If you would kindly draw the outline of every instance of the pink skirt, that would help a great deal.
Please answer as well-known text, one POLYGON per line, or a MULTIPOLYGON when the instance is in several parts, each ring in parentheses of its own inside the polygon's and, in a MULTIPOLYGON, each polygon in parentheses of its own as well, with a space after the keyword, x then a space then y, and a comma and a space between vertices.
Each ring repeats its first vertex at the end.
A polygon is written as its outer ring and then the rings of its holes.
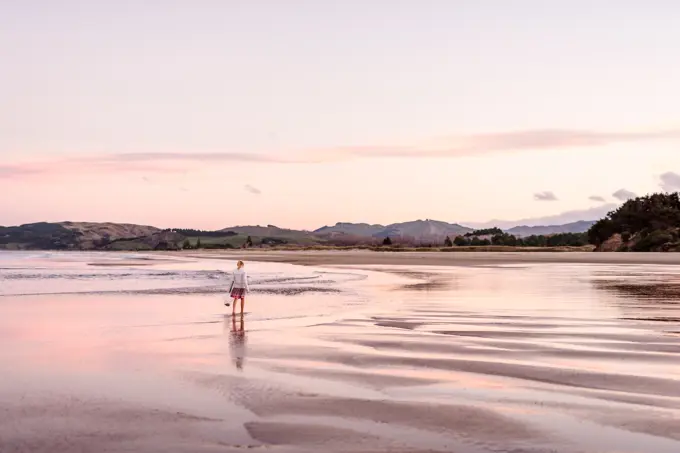
POLYGON ((231 292, 231 298, 237 299, 244 298, 245 298, 246 294, 246 289, 244 288, 233 288, 231 292))

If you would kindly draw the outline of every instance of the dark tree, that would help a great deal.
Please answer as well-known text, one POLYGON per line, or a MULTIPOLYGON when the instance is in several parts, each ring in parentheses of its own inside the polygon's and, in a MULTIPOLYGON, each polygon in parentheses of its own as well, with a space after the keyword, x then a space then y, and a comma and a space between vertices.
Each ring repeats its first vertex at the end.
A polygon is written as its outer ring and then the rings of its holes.
POLYGON ((588 241, 596 246, 600 245, 615 234, 625 235, 628 239, 637 241, 633 248, 636 251, 665 250, 669 246, 677 245, 677 235, 680 224, 680 193, 658 193, 629 200, 616 210, 608 213, 606 217, 595 223, 588 232, 588 241))
POLYGON ((517 238, 513 235, 506 233, 502 233, 492 236, 492 245, 513 246, 517 246, 517 238))
POLYGON ((182 236, 195 237, 201 236, 206 237, 213 237, 217 238, 222 237, 232 237, 238 235, 238 233, 231 231, 209 231, 192 229, 178 228, 173 229, 169 229, 164 231, 171 231, 184 235, 182 236))
POLYGON ((392 245, 392 241, 388 235, 383 241, 382 244, 385 246, 390 246, 392 245))
POLYGON ((453 243, 449 236, 447 236, 444 242, 445 247, 452 247, 453 245, 453 243))
POLYGON ((465 234, 466 237, 476 236, 480 236, 495 235, 503 234, 503 232, 500 228, 496 227, 492 227, 494 228, 481 229, 470 232, 465 234))
POLYGON ((200 236, 197 240, 196 245, 196 249, 200 249, 202 247, 201 242, 200 236))
POLYGON ((189 249, 191 248, 191 244, 189 239, 188 238, 184 240, 182 248, 185 249, 189 249))
POLYGON ((547 246, 547 240, 546 236, 540 235, 533 235, 522 238, 522 245, 529 247, 543 247, 547 246))
POLYGON ((586 233, 560 233, 558 234, 550 235, 545 238, 547 246, 552 247, 571 246, 576 247, 583 246, 588 244, 588 239, 586 233))
POLYGON ((98 246, 103 248, 108 246, 112 243, 111 238, 109 234, 104 234, 98 243, 98 246))
MULTIPOLYGON (((617 232, 618 229, 614 222, 610 218, 606 217, 596 222, 587 232, 589 242, 594 245, 599 246, 617 232)), ((612 215, 611 211, 608 215, 612 215)))
POLYGON ((480 240, 477 236, 473 237, 470 244, 473 246, 488 246, 492 244, 490 240, 485 238, 480 240))
POLYGON ((470 241, 465 238, 466 237, 460 236, 458 236, 454 238, 454 241, 453 241, 456 246, 466 246, 470 245, 470 241))
POLYGON ((251 236, 248 236, 246 240, 246 245, 247 247, 251 247, 253 246, 253 242, 252 241, 251 236))

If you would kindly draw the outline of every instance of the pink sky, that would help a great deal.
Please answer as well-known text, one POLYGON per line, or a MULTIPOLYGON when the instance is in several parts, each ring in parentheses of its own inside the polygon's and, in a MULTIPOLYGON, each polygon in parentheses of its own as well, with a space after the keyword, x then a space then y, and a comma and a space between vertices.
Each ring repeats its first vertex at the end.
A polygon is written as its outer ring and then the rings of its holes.
POLYGON ((398 7, 386 0, 338 5, 333 2, 243 1, 166 2, 163 6, 122 2, 13 2, 0 6, 0 56, 5 64, 0 76, 0 194, 0 225, 63 220, 112 221, 216 229, 237 224, 266 224, 311 229, 339 221, 387 223, 424 218, 461 222, 542 218, 567 212, 571 214, 549 220, 599 216, 631 194, 680 189, 680 92, 677 88, 680 5, 667 0, 638 3, 572 1, 552 4, 549 9, 540 1, 401 2, 398 7))

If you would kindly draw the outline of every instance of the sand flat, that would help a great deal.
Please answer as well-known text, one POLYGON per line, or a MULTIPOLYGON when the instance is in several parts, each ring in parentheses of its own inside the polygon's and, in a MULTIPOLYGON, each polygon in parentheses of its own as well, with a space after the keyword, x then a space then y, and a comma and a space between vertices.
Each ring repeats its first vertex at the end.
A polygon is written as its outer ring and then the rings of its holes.
POLYGON ((89 267, 92 257, 71 255, 67 264, 59 255, 57 263, 5 259, 0 279, 0 452, 136 451, 215 452, 219 451, 344 452, 580 453, 584 452, 677 453, 680 447, 680 301, 673 291, 638 290, 674 286, 674 266, 668 264, 598 263, 533 263, 468 265, 347 263, 347 257, 317 266, 246 260, 254 286, 244 318, 230 316, 220 293, 222 272, 231 269, 231 256, 207 253, 150 262, 150 267, 125 266, 127 257, 96 257, 123 264, 105 268, 89 267))
POLYGON ((271 251, 259 249, 246 249, 248 250, 203 252, 192 256, 209 256, 213 258, 240 259, 264 262, 278 262, 312 266, 335 265, 394 265, 417 266, 477 266, 532 263, 623 264, 635 264, 680 265, 680 253, 643 253, 571 252, 545 252, 541 251, 523 252, 396 252, 389 251, 379 252, 365 250, 333 251, 271 251))

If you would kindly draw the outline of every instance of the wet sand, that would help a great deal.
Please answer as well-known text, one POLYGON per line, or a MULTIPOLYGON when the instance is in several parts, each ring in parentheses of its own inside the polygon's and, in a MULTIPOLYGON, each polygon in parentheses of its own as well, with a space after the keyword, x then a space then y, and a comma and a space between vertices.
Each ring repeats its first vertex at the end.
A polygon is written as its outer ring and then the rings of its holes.
POLYGON ((192 256, 209 256, 214 258, 251 260, 262 262, 277 262, 311 266, 342 265, 382 265, 427 266, 480 266, 510 264, 564 263, 593 264, 639 264, 680 265, 680 253, 646 253, 556 252, 541 251, 523 252, 395 252, 391 251, 379 252, 364 250, 334 251, 272 251, 257 249, 233 251, 229 250, 199 253, 192 256))
MULTIPOLYGON (((332 452, 587 453, 677 453, 680 449, 680 287, 675 266, 520 262, 510 265, 459 266, 351 264, 314 269, 326 291, 297 293, 274 290, 266 277, 254 286, 245 317, 232 318, 215 293, 172 292, 56 294, 0 298, 0 377, 0 452, 134 451, 211 452, 216 451, 332 452)), ((256 272, 278 265, 285 275, 296 273, 297 266, 249 262, 249 269, 256 272)), ((296 275, 307 287, 312 276, 296 275)))

